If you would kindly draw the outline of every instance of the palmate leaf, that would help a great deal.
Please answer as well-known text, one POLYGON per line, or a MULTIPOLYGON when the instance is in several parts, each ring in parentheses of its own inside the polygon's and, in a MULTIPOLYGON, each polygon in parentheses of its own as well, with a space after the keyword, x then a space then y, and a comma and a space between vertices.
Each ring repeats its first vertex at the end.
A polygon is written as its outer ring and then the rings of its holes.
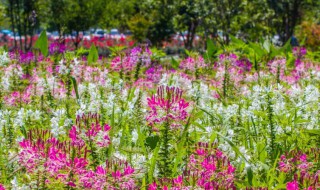
POLYGON ((46 32, 47 31, 43 30, 40 35, 36 42, 34 47, 40 49, 41 52, 43 56, 47 56, 48 54, 48 41, 47 37, 46 32))
POLYGON ((152 150, 154 150, 156 147, 160 139, 159 136, 150 136, 146 138, 145 141, 145 145, 151 149, 152 150))
POLYGON ((115 46, 113 47, 109 47, 109 49, 111 52, 111 56, 118 56, 125 48, 126 50, 126 46, 115 46))
POLYGON ((86 54, 90 51, 82 47, 80 47, 80 48, 76 50, 76 55, 79 56, 85 54, 86 54))

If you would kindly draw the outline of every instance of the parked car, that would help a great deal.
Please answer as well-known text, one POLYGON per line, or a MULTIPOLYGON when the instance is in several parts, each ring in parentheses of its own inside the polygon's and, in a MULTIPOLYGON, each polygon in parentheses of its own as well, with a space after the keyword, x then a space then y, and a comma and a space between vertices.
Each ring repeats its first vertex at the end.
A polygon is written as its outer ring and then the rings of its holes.
POLYGON ((115 39, 121 39, 119 38, 124 37, 124 35, 119 33, 118 29, 111 29, 109 35, 110 38, 115 39))
POLYGON ((104 30, 100 29, 97 29, 93 34, 94 37, 103 38, 104 38, 106 34, 104 30))
POLYGON ((4 35, 8 35, 12 34, 12 31, 11 30, 3 29, 4 30, 0 30, 0 33, 4 35))
MULTIPOLYGON (((20 40, 20 36, 19 33, 15 32, 17 33, 12 33, 8 35, 11 40, 17 39, 15 40, 20 40)), ((25 39, 25 37, 23 36, 21 36, 21 39, 25 39)))
POLYGON ((126 30, 124 33, 125 36, 132 36, 133 35, 131 31, 130 30, 126 30))
POLYGON ((91 36, 90 31, 84 31, 83 34, 83 39, 88 40, 92 39, 91 38, 91 36))
POLYGON ((55 31, 51 32, 50 38, 53 40, 55 40, 59 39, 60 35, 59 37, 59 32, 58 31, 55 31))

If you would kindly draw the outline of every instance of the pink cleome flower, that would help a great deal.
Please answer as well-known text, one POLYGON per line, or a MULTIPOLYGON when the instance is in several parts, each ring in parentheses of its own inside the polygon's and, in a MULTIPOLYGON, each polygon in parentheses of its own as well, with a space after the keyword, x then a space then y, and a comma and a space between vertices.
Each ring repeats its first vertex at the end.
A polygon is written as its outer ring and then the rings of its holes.
POLYGON ((148 105, 150 109, 146 119, 151 126, 155 125, 156 124, 161 124, 167 122, 171 124, 171 127, 175 126, 179 126, 181 122, 182 122, 186 119, 188 115, 187 108, 189 107, 189 103, 185 101, 182 97, 182 92, 179 88, 171 87, 166 87, 162 86, 157 89, 157 94, 152 96, 151 98, 148 98, 148 105))
POLYGON ((289 190, 299 190, 299 186, 297 182, 298 181, 291 181, 293 182, 288 182, 286 186, 286 189, 289 190))

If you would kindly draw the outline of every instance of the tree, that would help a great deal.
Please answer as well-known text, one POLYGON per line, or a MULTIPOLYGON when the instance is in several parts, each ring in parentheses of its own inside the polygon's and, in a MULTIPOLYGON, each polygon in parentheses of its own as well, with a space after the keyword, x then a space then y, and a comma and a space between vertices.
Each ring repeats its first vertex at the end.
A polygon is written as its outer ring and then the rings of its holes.
POLYGON ((133 32, 133 36, 136 41, 141 42, 147 37, 148 30, 151 24, 152 23, 148 20, 142 15, 138 13, 132 17, 128 22, 128 25, 129 29, 133 32))
POLYGON ((148 30, 147 37, 150 41, 158 47, 160 47, 161 46, 163 41, 170 41, 172 36, 174 33, 173 16, 175 15, 174 10, 174 1, 172 0, 154 0, 152 1, 145 1, 142 12, 147 13, 147 17, 151 20, 151 25, 150 25, 148 30))
POLYGON ((262 37, 269 37, 275 34, 276 32, 274 28, 272 28, 272 24, 275 20, 274 15, 274 11, 268 7, 268 3, 264 0, 259 0, 253 1, 247 0, 242 2, 242 6, 243 10, 241 14, 242 15, 239 15, 240 22, 238 23, 241 23, 238 37, 242 38, 244 40, 256 41, 260 39, 262 37))
POLYGON ((275 18, 277 18, 277 22, 274 22, 273 26, 276 30, 277 32, 280 36, 282 42, 286 42, 288 40, 293 36, 295 27, 302 21, 302 17, 305 11, 306 12, 311 11, 316 9, 319 8, 319 1, 315 0, 267 0, 268 3, 270 8, 275 11, 275 18))
POLYGON ((121 31, 124 31, 129 29, 128 23, 131 18, 137 13, 139 12, 139 5, 142 3, 136 0, 108 0, 108 1, 105 6, 105 10, 103 12, 102 19, 99 24, 103 27, 109 28, 113 27, 117 28, 121 31))
POLYGON ((59 34, 60 38, 63 34, 63 31, 66 27, 68 19, 68 2, 64 0, 51 0, 49 4, 50 11, 49 14, 50 12, 49 28, 53 30, 57 30, 59 34))
POLYGON ((32 47, 32 42, 33 38, 32 37, 35 31, 35 29, 38 25, 39 23, 37 19, 37 13, 38 9, 37 4, 38 0, 6 0, 4 6, 5 4, 7 11, 8 16, 9 14, 11 24, 11 28, 14 34, 15 40, 15 48, 17 48, 17 44, 16 37, 17 33, 19 36, 19 41, 20 49, 23 50, 23 49, 27 51, 28 50, 32 47), (25 38, 24 47, 22 41, 22 36, 26 37, 25 38), (28 42, 28 37, 30 37, 30 39, 28 42))
POLYGON ((67 17, 66 24, 67 32, 71 33, 73 32, 75 33, 75 37, 73 40, 74 44, 76 48, 77 49, 80 42, 81 42, 80 33, 82 31, 88 30, 91 26, 93 26, 98 23, 102 17, 101 16, 105 6, 104 5, 105 1, 97 0, 89 0, 91 1, 83 0, 79 0, 75 1, 69 1, 67 5, 66 15, 67 17))
POLYGON ((195 35, 199 26, 201 26, 206 19, 207 18, 212 14, 213 10, 213 4, 211 1, 195 0, 176 0, 174 6, 175 6, 175 10, 176 16, 173 17, 176 30, 180 32, 180 35, 184 37, 183 38, 185 46, 188 50, 192 48, 195 35), (186 31, 187 33, 186 38, 185 38, 181 31, 186 31))

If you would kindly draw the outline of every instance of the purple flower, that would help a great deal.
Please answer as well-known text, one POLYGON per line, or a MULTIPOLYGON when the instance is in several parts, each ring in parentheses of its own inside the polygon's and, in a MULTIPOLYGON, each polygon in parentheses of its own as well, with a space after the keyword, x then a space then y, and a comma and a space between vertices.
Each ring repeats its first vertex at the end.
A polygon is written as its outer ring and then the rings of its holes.
POLYGON ((50 54, 54 54, 63 53, 66 51, 66 46, 63 44, 58 42, 54 42, 50 44, 49 49, 50 54))

